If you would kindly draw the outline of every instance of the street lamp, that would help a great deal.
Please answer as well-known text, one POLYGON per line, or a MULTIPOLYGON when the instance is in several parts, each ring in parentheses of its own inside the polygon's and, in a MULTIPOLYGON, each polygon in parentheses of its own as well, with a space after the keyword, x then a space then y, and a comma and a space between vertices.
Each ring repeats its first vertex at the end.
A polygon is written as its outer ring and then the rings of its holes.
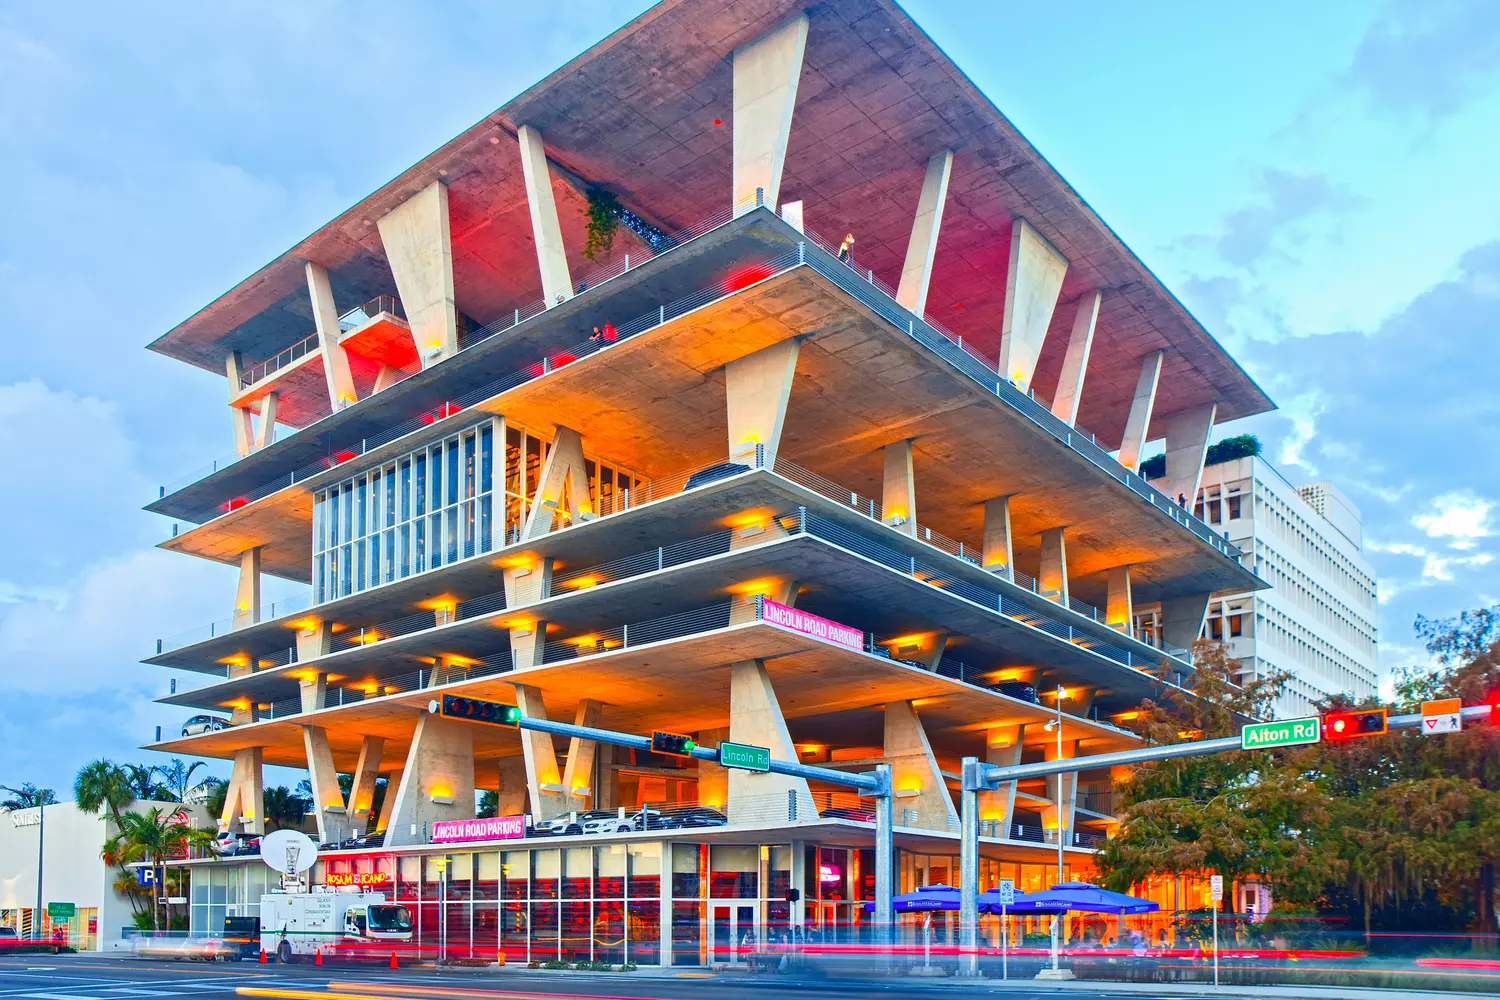
MULTIPOLYGON (((1058 883, 1064 882, 1064 843, 1065 829, 1063 809, 1063 789, 1064 775, 1060 772, 1056 777, 1056 811, 1057 825, 1056 829, 1058 870, 1058 883)), ((1059 684, 1056 688, 1056 708, 1057 718, 1045 724, 1044 729, 1055 733, 1056 743, 1056 758, 1059 762, 1063 759, 1062 704, 1067 695, 1066 688, 1059 684)))

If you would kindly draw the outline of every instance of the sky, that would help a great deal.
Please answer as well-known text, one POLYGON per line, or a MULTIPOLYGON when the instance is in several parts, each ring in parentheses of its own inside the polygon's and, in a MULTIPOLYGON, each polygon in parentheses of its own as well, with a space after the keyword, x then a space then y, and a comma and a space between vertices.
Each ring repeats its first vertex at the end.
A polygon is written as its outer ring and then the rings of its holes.
MULTIPOLYGON (((78 766, 95 757, 151 762, 138 745, 181 724, 185 711, 153 704, 172 675, 137 662, 163 637, 228 615, 235 581, 230 569, 155 550, 169 523, 139 509, 167 484, 232 449, 222 380, 147 352, 143 346, 430 151, 647 7, 641 2, 558 0, 543 4, 357 2, 140 3, 75 2, 0 6, 0 289, 0 461, 8 487, 0 493, 0 783, 69 788, 78 766)), ((1367 554, 1379 577, 1382 664, 1389 669, 1423 660, 1411 622, 1499 602, 1500 465, 1495 462, 1500 301, 1500 25, 1491 0, 1270 0, 1255 5, 1067 0, 1046 4, 909 0, 905 8, 1269 392, 1280 410, 1217 428, 1260 435, 1268 458, 1294 482, 1331 480, 1363 511, 1367 554)))

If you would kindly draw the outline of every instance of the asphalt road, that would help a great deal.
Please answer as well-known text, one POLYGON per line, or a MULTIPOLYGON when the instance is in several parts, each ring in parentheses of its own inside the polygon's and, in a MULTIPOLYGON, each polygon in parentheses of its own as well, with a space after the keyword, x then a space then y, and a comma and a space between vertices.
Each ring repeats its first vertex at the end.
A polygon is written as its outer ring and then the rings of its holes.
MULTIPOLYGON (((914 991, 944 997, 1000 995, 1009 1000, 1059 996, 1058 992, 975 984, 972 988, 950 983, 934 990, 914 989, 911 979, 895 978, 867 982, 797 983, 778 978, 750 980, 685 972, 668 978, 542 973, 519 970, 453 970, 291 966, 159 962, 91 956, 15 956, 0 960, 0 1000, 142 1000, 154 997, 254 1000, 280 997, 289 1000, 436 1000, 449 996, 470 1000, 547 1000, 556 996, 574 1000, 733 1000, 763 998, 773 991, 778 1000, 801 1000, 805 998, 910 996, 914 991)), ((1081 1000, 1118 997, 1148 1000, 1150 992, 1113 992, 1104 984, 1098 989, 1074 988, 1062 995, 1081 1000)))

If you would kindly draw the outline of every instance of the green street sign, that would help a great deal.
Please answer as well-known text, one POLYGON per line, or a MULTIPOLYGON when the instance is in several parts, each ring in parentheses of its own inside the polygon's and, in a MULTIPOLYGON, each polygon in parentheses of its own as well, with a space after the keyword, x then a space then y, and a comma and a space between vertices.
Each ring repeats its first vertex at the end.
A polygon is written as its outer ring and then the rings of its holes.
POLYGON ((76 905, 72 902, 48 902, 47 907, 48 918, 53 922, 57 922, 71 920, 76 914, 76 905))
POLYGON ((1241 731, 1242 750, 1265 749, 1318 743, 1321 739, 1321 719, 1317 717, 1248 724, 1241 731))
POLYGON ((718 758, 720 766, 762 772, 768 772, 770 768, 770 752, 768 748, 725 742, 721 742, 718 747, 718 758))

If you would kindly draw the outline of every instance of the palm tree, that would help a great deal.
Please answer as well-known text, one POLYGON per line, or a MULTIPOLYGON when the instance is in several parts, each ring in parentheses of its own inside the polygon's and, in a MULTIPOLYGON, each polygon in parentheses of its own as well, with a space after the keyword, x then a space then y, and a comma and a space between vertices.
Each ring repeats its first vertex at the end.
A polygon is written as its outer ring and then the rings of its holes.
POLYGON ((76 803, 84 812, 97 813, 106 807, 117 820, 122 809, 130 805, 136 798, 129 773, 123 768, 108 759, 100 758, 83 766, 76 776, 73 788, 76 803))
POLYGON ((147 765, 135 764, 126 764, 122 767, 128 776, 129 784, 135 799, 146 801, 159 799, 165 796, 165 790, 154 781, 155 768, 147 765))
POLYGON ((31 782, 25 782, 18 788, 0 785, 0 791, 12 792, 12 797, 0 803, 0 808, 15 810, 55 804, 58 800, 51 788, 39 788, 31 782))
POLYGON ((309 800, 299 797, 284 786, 277 786, 263 790, 263 812, 267 833, 277 829, 302 830, 306 811, 309 806, 309 800))
POLYGON ((195 773, 207 765, 202 761, 195 761, 189 764, 178 758, 172 758, 170 765, 157 766, 152 769, 162 780, 164 786, 176 801, 183 802, 193 785, 192 778, 195 773))
POLYGON ((214 843, 214 835, 208 831, 195 829, 173 818, 174 814, 164 814, 160 808, 154 807, 144 813, 124 812, 119 817, 120 833, 106 843, 102 856, 107 860, 114 859, 122 865, 144 861, 158 872, 153 894, 152 921, 153 930, 159 929, 159 914, 155 899, 163 879, 165 860, 191 847, 210 848, 214 843))

